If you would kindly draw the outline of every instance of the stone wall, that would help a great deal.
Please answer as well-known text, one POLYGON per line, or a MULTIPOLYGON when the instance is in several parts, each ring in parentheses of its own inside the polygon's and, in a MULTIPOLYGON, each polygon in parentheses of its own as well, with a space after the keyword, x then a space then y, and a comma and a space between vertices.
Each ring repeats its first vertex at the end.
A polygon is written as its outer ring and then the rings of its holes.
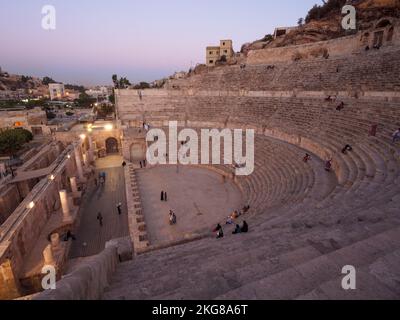
MULTIPOLYGON (((60 201, 59 190, 65 189, 70 192, 72 191, 67 178, 76 176, 77 172, 77 168, 74 151, 80 145, 74 144, 67 147, 54 162, 55 166, 53 173, 54 180, 47 176, 40 180, 4 223, 0 227, 0 267, 2 271, 0 274, 0 299, 8 299, 18 297, 26 292, 19 280, 23 276, 24 266, 33 251, 42 232, 50 219, 54 219, 56 213, 60 214, 60 201)), ((54 225, 54 228, 59 229, 62 225, 54 225)), ((39 252, 39 262, 41 259, 42 252, 39 252)), ((58 220, 62 221, 63 219, 57 216, 58 220)), ((49 235, 53 231, 49 230, 49 235)))
POLYGON ((57 286, 55 290, 48 290, 38 294, 31 299, 36 300, 98 300, 102 298, 104 290, 109 284, 119 261, 117 253, 118 249, 116 245, 108 244, 103 252, 95 256, 87 258, 79 264, 79 266, 74 271, 67 275, 61 280, 57 282, 57 286))
POLYGON ((10 215, 16 208, 22 200, 20 194, 16 185, 7 185, 0 188, 0 225, 3 224, 10 215))

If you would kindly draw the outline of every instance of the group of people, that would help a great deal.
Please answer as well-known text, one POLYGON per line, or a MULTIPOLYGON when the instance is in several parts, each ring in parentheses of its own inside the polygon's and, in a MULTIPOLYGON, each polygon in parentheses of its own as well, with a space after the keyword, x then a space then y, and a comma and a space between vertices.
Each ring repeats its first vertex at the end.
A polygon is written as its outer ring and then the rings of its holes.
POLYGON ((239 217, 245 214, 250 210, 250 206, 249 205, 245 206, 240 210, 241 211, 234 210, 231 215, 227 217, 226 224, 232 224, 235 222, 233 221, 239 218, 239 217))
MULTIPOLYGON (((332 158, 327 160, 326 159, 324 167, 326 171, 330 172, 332 168, 332 164, 333 160, 332 158)), ((346 144, 341 151, 343 154, 347 154, 348 151, 352 151, 353 149, 351 145, 347 144, 346 144)), ((308 163, 311 159, 310 153, 309 155, 307 152, 303 158, 303 162, 308 163)), ((399 136, 400 134, 400 129, 399 131, 399 136)), ((399 138, 400 140, 400 135, 399 138)))
POLYGON ((167 202, 168 201, 168 197, 167 192, 162 190, 161 193, 161 199, 159 200, 167 202))
POLYGON ((143 168, 145 168, 147 167, 147 162, 144 158, 144 160, 142 160, 139 162, 141 170, 143 168))
MULTIPOLYGON (((226 225, 230 225, 234 224, 237 219, 248 212, 250 210, 250 206, 246 205, 239 211, 236 210, 232 212, 232 214, 228 216, 226 221, 226 225)), ((238 224, 236 224, 235 229, 231 234, 246 233, 248 232, 248 225, 246 221, 243 221, 243 225, 241 226, 238 224)), ((224 235, 222 226, 219 223, 214 230, 212 231, 217 233, 217 238, 222 238, 224 235)))
MULTIPOLYGON (((237 225, 236 223, 235 230, 231 233, 235 235, 241 233, 246 233, 249 231, 249 227, 246 221, 244 219, 242 226, 241 227, 238 223, 237 225)), ((216 238, 219 239, 224 237, 224 234, 222 226, 219 223, 213 231, 214 232, 216 232, 216 238)))

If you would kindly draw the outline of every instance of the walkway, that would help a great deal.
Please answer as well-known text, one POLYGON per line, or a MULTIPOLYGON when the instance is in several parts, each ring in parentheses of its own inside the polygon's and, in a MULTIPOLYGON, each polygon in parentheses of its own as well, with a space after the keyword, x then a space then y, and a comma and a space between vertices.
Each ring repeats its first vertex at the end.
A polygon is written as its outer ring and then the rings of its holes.
POLYGON ((90 182, 90 185, 82 200, 81 219, 80 226, 76 234, 76 239, 71 247, 70 258, 86 257, 100 253, 104 248, 106 242, 112 239, 129 236, 125 189, 125 183, 123 169, 121 165, 123 159, 119 156, 110 156, 96 161, 96 178, 99 171, 106 172, 106 182, 104 187, 95 187, 93 178, 90 182), (98 212, 101 212, 103 219, 103 227, 100 226, 97 218, 98 212), (118 215, 116 204, 122 202, 122 214, 118 215))

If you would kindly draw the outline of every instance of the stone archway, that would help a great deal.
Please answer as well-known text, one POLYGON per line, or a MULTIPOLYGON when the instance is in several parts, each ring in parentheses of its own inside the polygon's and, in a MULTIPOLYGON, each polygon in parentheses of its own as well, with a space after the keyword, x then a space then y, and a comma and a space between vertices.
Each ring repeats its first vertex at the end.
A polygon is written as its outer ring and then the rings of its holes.
POLYGON ((146 148, 144 144, 140 143, 133 143, 130 147, 130 161, 133 162, 137 162, 145 159, 146 157, 146 148))
POLYGON ((106 153, 109 154, 114 154, 119 153, 118 143, 117 139, 111 137, 107 139, 106 140, 106 153))

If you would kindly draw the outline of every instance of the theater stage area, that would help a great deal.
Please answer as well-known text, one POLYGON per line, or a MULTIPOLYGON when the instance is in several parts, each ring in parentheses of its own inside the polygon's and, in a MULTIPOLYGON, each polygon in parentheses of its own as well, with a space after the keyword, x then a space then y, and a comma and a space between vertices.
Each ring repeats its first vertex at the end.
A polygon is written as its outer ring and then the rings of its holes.
POLYGON ((218 223, 222 223, 235 210, 240 210, 244 205, 241 193, 237 186, 229 179, 223 180, 221 175, 205 168, 188 166, 160 166, 138 171, 138 183, 150 245, 158 245, 182 239, 186 236, 212 229, 218 223), (177 217, 177 224, 172 226, 169 223, 169 210, 174 210, 177 217), (167 191, 167 201, 161 201, 161 191, 167 191))

